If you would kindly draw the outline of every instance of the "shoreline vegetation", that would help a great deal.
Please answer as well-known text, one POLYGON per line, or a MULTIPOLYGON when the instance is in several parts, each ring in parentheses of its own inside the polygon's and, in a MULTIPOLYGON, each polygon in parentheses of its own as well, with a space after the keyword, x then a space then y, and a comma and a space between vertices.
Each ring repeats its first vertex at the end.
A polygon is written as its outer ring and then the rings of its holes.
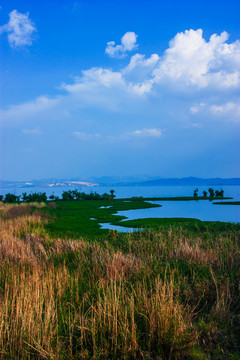
MULTIPOLYGON (((109 199, 83 200, 56 200, 40 202, 0 203, 0 358, 5 359, 188 359, 240 359, 240 274, 239 270, 240 254, 239 238, 240 224, 208 222, 192 219, 140 219, 145 228, 140 231, 126 234, 100 229, 99 222, 117 223, 124 218, 115 214, 120 210, 147 208, 161 205, 147 203, 154 198, 109 199)), ((195 196, 176 200, 197 200, 195 196)), ((171 201, 168 197, 161 201, 171 201)))
MULTIPOLYGON (((71 189, 62 192, 61 199, 53 194, 49 196, 47 196, 46 192, 33 192, 28 194, 25 192, 20 195, 16 195, 11 193, 7 193, 6 195, 0 195, 0 201, 7 203, 32 202, 43 202, 48 200, 52 200, 56 201, 63 200, 63 201, 70 200, 112 200, 116 197, 115 190, 110 190, 110 194, 104 193, 101 195, 96 192, 91 191, 89 194, 76 190, 78 189, 72 190, 71 189)), ((213 188, 209 188, 208 191, 204 190, 201 195, 198 194, 199 190, 197 189, 194 190, 193 196, 183 197, 158 197, 144 198, 144 200, 198 200, 209 199, 207 200, 220 199, 232 199, 224 197, 224 190, 214 190, 213 188)), ((139 199, 143 199, 143 197, 132 197, 131 200, 139 199)))

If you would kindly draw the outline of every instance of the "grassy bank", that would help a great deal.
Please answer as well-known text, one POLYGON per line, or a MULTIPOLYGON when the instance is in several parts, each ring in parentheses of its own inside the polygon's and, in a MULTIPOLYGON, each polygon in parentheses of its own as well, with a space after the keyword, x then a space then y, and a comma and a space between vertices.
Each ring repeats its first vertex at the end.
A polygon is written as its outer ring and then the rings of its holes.
MULTIPOLYGON (((57 225, 62 210, 63 229, 70 224, 71 215, 77 205, 72 201, 64 208, 43 204, 1 205, 0 270, 0 358, 9 359, 239 359, 240 335, 240 279, 239 264, 240 258, 239 235, 240 225, 189 221, 187 225, 182 219, 175 223, 166 221, 159 227, 156 223, 153 230, 127 234, 105 231, 97 233, 95 225, 83 236, 74 231, 75 237, 65 236, 72 234, 64 232, 62 237, 60 224, 54 229, 53 216, 57 225)), ((141 205, 136 200, 135 205, 122 202, 111 208, 97 210, 95 206, 89 204, 86 218, 98 216, 105 220, 121 207, 141 205)), ((83 207, 81 216, 84 223, 83 207)))

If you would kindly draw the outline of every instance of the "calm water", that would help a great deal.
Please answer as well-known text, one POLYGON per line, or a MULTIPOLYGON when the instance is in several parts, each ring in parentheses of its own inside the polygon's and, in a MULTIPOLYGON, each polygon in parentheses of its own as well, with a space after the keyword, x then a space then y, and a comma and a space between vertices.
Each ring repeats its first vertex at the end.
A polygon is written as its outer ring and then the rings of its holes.
MULTIPOLYGON (((232 205, 231 206, 215 205, 211 202, 207 200, 202 201, 170 201, 154 202, 162 205, 162 207, 156 208, 122 211, 118 212, 119 215, 125 216, 129 219, 149 218, 154 217, 158 218, 163 217, 169 218, 172 217, 179 217, 194 218, 207 221, 217 221, 240 222, 240 206, 232 205)), ((83 191, 87 193, 95 191, 101 194, 105 192, 109 192, 112 188, 115 189, 116 198, 125 198, 134 196, 153 197, 157 197, 192 196, 194 190, 197 186, 152 186, 150 187, 82 187, 78 187, 78 191, 83 191)), ((61 196, 62 192, 68 189, 73 189, 76 187, 58 188, 60 187, 52 188, 28 188, 0 188, 0 194, 4 195, 9 192, 19 195, 25 192, 46 192, 48 196, 54 193, 56 195, 61 196)), ((224 196, 231 197, 235 200, 240 201, 240 186, 223 186, 224 196)), ((221 191, 221 187, 215 186, 199 186, 199 195, 210 187, 221 191)), ((111 225, 103 224, 103 228, 113 228, 120 231, 122 228, 112 227, 111 225)))
POLYGON ((161 202, 157 201, 151 203, 159 204, 163 206, 158 208, 140 209, 136 210, 122 211, 118 212, 118 215, 125 216, 130 220, 142 218, 194 218, 205 221, 217 221, 236 222, 240 222, 240 206, 236 205, 227 206, 215 205, 211 203, 213 202, 203 200, 205 201, 163 201, 161 202))
MULTIPOLYGON (((205 200, 199 201, 153 201, 152 203, 158 204, 163 206, 156 208, 143 209, 123 211, 119 211, 117 215, 125 216, 129 220, 144 218, 193 218, 205 221, 219 221, 232 222, 236 223, 240 222, 240 206, 236 205, 214 205, 211 201, 205 200)), ((185 196, 192 195, 195 188, 191 186, 177 187, 163 187, 131 188, 135 190, 134 196, 138 196, 142 195, 146 197, 175 196, 185 196)), ((223 186, 225 197, 233 197, 233 200, 240 200, 240 186, 223 186)), ((101 224, 102 228, 128 232, 132 230, 129 228, 125 228, 108 224, 101 224)), ((200 195, 202 191, 208 189, 208 187, 198 187, 200 195)), ((121 189, 126 197, 124 190, 127 191, 127 189, 121 189)), ((216 189, 218 187, 211 186, 216 189)))

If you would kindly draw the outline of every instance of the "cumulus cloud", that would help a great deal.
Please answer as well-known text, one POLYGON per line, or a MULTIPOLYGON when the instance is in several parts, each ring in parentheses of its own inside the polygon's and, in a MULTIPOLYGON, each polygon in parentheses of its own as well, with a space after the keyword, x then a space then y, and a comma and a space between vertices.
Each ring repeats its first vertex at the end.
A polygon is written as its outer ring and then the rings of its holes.
POLYGON ((112 70, 100 68, 92 68, 88 70, 82 71, 82 77, 75 77, 75 82, 72 84, 67 84, 63 83, 61 87, 69 92, 74 93, 81 91, 82 89, 86 90, 86 88, 93 87, 97 85, 103 86, 107 88, 118 87, 125 87, 125 80, 120 72, 113 72, 112 70))
POLYGON ((118 111, 122 108, 122 103, 129 98, 131 91, 128 87, 128 85, 120 72, 114 71, 108 69, 98 68, 92 68, 82 72, 82 76, 75 78, 73 84, 68 84, 64 83, 61 85, 61 89, 65 90, 72 100, 78 102, 78 106, 95 106, 107 109, 111 111, 118 111))
POLYGON ((157 65, 159 64, 160 58, 157 54, 153 54, 148 58, 141 54, 136 54, 131 57, 129 64, 122 70, 123 77, 128 81, 132 83, 132 88, 137 94, 142 95, 151 91, 154 80, 153 79, 153 72, 157 65))
POLYGON ((213 34, 207 42, 203 37, 203 33, 202 29, 194 30, 191 29, 177 34, 170 42, 170 46, 165 52, 158 67, 154 71, 154 81, 157 83, 178 83, 181 87, 188 86, 199 88, 203 88, 210 86, 223 88, 236 87, 240 85, 240 43, 238 40, 230 44, 226 42, 229 37, 228 33, 224 31, 219 35, 213 34))
MULTIPOLYGON (((127 87, 137 94, 142 95, 150 93, 159 86, 163 87, 169 91, 173 89, 174 91, 201 90, 206 88, 219 91, 229 89, 237 89, 240 85, 240 40, 231 43, 227 43, 229 36, 228 32, 223 31, 220 35, 214 34, 207 40, 204 39, 202 29, 195 30, 191 29, 177 34, 170 42, 169 47, 162 55, 155 53, 146 58, 144 54, 138 53, 132 56, 128 65, 120 71, 121 75, 121 79, 127 83, 127 87)), ((116 45, 111 42, 105 51, 112 57, 116 56, 118 57, 123 55, 124 45, 116 45)))
POLYGON ((30 135, 42 135, 42 131, 40 129, 36 128, 37 129, 23 129, 22 132, 23 134, 30 135))
MULTIPOLYGON (((145 117, 162 115, 159 125, 165 127, 166 120, 170 113, 171 121, 185 121, 186 117, 197 116, 204 113, 209 117, 218 114, 226 114, 228 109, 229 118, 235 120, 234 114, 238 114, 238 107, 234 106, 230 109, 232 102, 236 103, 240 85, 240 41, 227 43, 228 35, 225 31, 221 35, 213 34, 208 41, 204 39, 202 29, 179 32, 171 41, 168 49, 162 54, 155 53, 147 57, 143 54, 138 53, 132 56, 126 66, 117 70, 100 67, 95 67, 82 71, 80 76, 74 78, 73 83, 63 83, 60 89, 66 92, 53 98, 42 96, 32 101, 18 105, 14 105, 5 110, 0 110, 0 115, 5 122, 12 120, 17 121, 21 119, 30 119, 44 111, 53 118, 63 117, 68 113, 69 117, 74 113, 74 117, 82 111, 101 109, 106 113, 127 114, 126 118, 132 114, 140 114, 145 111, 145 117), (214 95, 211 99, 209 94, 214 95)), ((143 123, 133 126, 143 128, 132 133, 131 136, 160 136, 161 132, 156 122, 151 122, 155 128, 149 129, 147 124, 143 123)), ((129 50, 136 46, 136 35, 131 43, 126 41, 125 34, 122 41, 122 45, 114 45, 113 54, 122 54, 122 49, 129 50)), ((90 138, 86 133, 76 132, 75 136, 82 138, 90 138)))
POLYGON ((126 53, 135 49, 138 47, 137 42, 137 35, 133 32, 126 32, 121 39, 121 44, 119 45, 115 45, 115 42, 113 41, 108 42, 105 51, 106 55, 107 54, 111 57, 121 58, 126 56, 126 53))
POLYGON ((124 72, 125 74, 131 72, 135 69, 140 69, 144 68, 150 71, 154 69, 155 68, 157 63, 159 62, 160 58, 157 54, 153 54, 148 58, 146 60, 145 55, 143 55, 138 53, 134 55, 131 58, 129 63, 124 70, 124 72))
POLYGON ((141 96, 151 92, 152 88, 153 82, 152 80, 147 80, 147 81, 136 83, 130 83, 129 85, 129 89, 131 89, 133 93, 134 93, 141 96))
POLYGON ((29 13, 24 14, 17 11, 18 10, 13 10, 13 11, 9 13, 9 22, 6 24, 0 27, 0 34, 6 32, 8 35, 8 41, 11 47, 19 47, 29 45, 33 44, 32 43, 33 37, 33 33, 37 31, 34 24, 30 18, 29 17, 29 13))

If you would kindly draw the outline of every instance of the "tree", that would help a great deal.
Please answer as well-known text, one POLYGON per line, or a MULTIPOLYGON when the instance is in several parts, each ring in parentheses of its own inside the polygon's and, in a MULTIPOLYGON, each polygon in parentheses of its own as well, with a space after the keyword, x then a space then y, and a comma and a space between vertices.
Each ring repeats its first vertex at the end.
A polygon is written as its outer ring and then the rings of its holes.
POLYGON ((208 197, 213 198, 215 193, 214 194, 214 189, 210 188, 208 189, 209 195, 210 196, 208 197))
POLYGON ((106 201, 111 200, 111 195, 110 195, 106 193, 102 194, 102 200, 108 200, 106 201))
POLYGON ((93 195, 93 199, 96 200, 101 200, 101 195, 96 192, 94 192, 93 195))
POLYGON ((20 196, 17 196, 13 194, 9 193, 8 192, 5 196, 4 202, 7 203, 14 203, 19 202, 20 198, 20 196))
POLYGON ((111 197, 113 200, 113 198, 117 196, 113 194, 116 192, 114 191, 116 190, 110 190, 111 197))
POLYGON ((207 197, 207 191, 203 191, 203 197, 207 197))
POLYGON ((195 188, 193 196, 196 197, 198 196, 198 191, 200 190, 196 189, 195 188))
POLYGON ((28 195, 28 201, 31 202, 43 202, 47 201, 47 197, 46 193, 34 192, 36 193, 32 193, 28 195))
POLYGON ((29 198, 26 192, 25 192, 23 193, 22 194, 22 201, 26 202, 29 201, 29 198))
POLYGON ((75 197, 74 191, 70 190, 66 191, 65 190, 62 194, 62 199, 65 200, 74 200, 74 195, 75 197))
POLYGON ((224 190, 221 190, 219 194, 220 197, 224 197, 224 190))
POLYGON ((0 201, 3 201, 3 195, 0 195, 0 201))
POLYGON ((72 193, 75 199, 77 200, 81 200, 82 199, 81 192, 80 192, 76 189, 72 191, 72 193))

